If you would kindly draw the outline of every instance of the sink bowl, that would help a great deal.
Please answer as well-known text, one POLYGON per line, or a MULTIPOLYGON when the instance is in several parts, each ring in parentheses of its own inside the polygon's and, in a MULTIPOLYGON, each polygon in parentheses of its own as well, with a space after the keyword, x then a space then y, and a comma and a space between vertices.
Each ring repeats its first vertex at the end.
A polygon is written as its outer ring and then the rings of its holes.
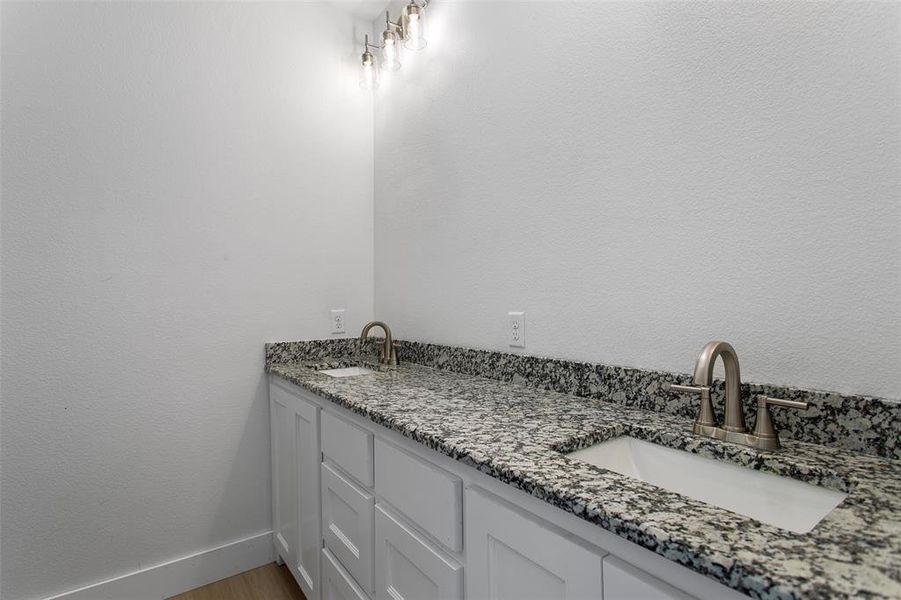
POLYGON ((846 498, 847 494, 774 474, 758 471, 669 448, 626 436, 622 436, 568 454, 569 458, 585 462, 730 511, 797 533, 807 533, 846 498))
POLYGON ((375 371, 362 367, 346 367, 342 368, 329 369, 317 371, 320 373, 332 377, 339 378, 350 377, 374 374, 375 371))

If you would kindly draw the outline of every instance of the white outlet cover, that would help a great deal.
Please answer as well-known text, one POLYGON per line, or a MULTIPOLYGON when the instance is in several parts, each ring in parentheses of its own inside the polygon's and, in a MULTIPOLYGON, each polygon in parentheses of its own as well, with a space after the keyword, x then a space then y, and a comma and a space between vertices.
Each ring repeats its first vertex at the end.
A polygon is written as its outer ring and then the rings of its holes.
POLYGON ((508 312, 507 331, 508 343, 510 347, 525 348, 525 321, 524 312, 508 312))
POLYGON ((334 334, 343 334, 346 332, 345 319, 345 309, 334 309, 330 311, 331 323, 331 332, 334 334))

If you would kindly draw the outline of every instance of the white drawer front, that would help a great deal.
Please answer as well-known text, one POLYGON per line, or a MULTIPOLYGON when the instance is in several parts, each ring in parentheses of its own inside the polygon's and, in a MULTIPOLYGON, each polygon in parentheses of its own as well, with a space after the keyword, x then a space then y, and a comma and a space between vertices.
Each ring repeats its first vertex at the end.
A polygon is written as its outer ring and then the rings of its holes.
POLYGON ((458 552, 462 551, 463 542, 462 527, 462 482, 459 477, 421 460, 390 444, 376 439, 376 491, 380 496, 449 549, 458 552))
POLYGON ((321 416, 321 441, 323 454, 364 486, 373 488, 373 435, 366 431, 324 410, 321 416))
POLYGON ((344 570, 328 550, 322 549, 322 600, 368 600, 367 596, 344 570))
POLYGON ((328 463, 322 463, 322 526, 325 545, 356 580, 365 591, 371 593, 373 586, 373 521, 374 497, 334 469, 328 463))
POLYGON ((463 600, 463 567, 436 548, 380 506, 376 506, 376 590, 375 599, 380 600, 463 600))
POLYGON ((583 546, 570 534, 525 512, 501 499, 475 489, 467 489, 466 499, 467 571, 467 597, 474 600, 513 600, 563 598, 567 600, 601 600, 603 591, 602 572, 602 554, 583 546))
POLYGON ((690 596, 631 565, 611 556, 606 556, 603 561, 603 580, 604 600, 690 600, 690 596))

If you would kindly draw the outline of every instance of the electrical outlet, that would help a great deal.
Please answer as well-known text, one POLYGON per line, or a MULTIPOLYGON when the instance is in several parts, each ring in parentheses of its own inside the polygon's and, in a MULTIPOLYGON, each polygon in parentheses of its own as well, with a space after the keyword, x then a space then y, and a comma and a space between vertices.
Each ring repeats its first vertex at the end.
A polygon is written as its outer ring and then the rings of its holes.
POLYGON ((331 317, 331 330, 333 334, 344 334, 346 330, 345 327, 345 309, 334 309, 330 311, 331 317))
POLYGON ((507 326, 508 334, 508 342, 510 347, 525 348, 524 312, 508 312, 508 322, 507 326))

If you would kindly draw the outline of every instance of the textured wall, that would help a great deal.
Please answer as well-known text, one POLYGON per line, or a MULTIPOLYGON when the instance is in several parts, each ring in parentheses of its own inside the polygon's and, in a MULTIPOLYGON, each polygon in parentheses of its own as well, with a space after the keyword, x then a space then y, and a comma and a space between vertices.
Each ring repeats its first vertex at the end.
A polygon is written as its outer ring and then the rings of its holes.
POLYGON ((901 398, 901 24, 899 3, 736 3, 628 2, 580 3, 436 2, 429 7, 430 45, 378 91, 376 108, 376 311, 402 338, 505 350, 505 315, 508 310, 526 310, 526 353, 685 372, 707 340, 727 339, 737 346, 745 380, 901 398))
POLYGON ((2 404, 2 597, 6 600, 42 597, 266 530, 270 528, 268 407, 263 370, 263 341, 328 336, 328 308, 345 306, 351 332, 372 315, 372 101, 357 88, 353 24, 345 12, 313 3, 2 3, 2 404))

